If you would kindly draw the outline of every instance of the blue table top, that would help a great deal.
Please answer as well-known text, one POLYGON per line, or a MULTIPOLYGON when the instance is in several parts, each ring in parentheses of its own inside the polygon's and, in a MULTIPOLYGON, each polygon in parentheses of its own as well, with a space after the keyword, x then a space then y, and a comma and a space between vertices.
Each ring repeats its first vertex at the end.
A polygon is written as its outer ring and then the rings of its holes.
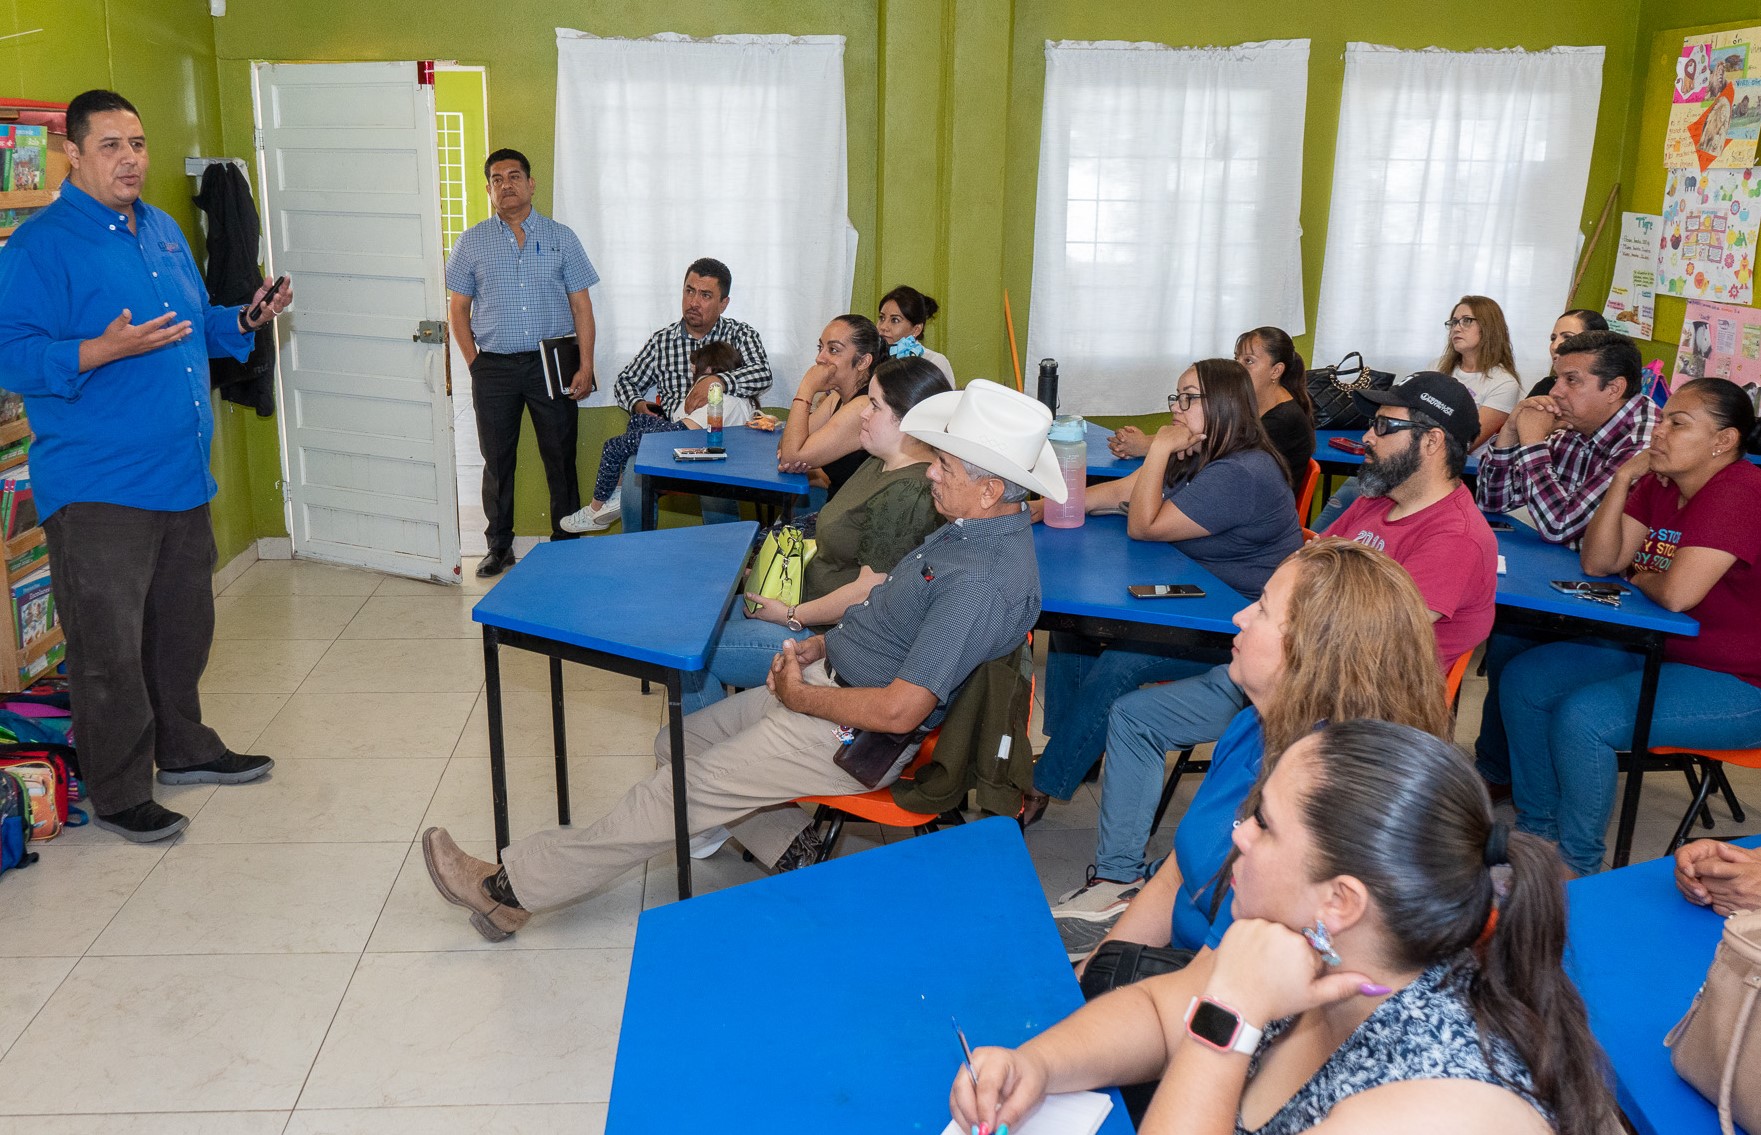
POLYGON ((707 444, 707 431, 654 432, 644 435, 631 468, 635 474, 716 485, 737 486, 805 497, 809 490, 806 474, 780 473, 777 468, 777 449, 781 434, 736 426, 723 432, 728 459, 717 461, 680 461, 672 455, 675 448, 701 447, 707 444))
POLYGON ((1100 479, 1118 479, 1138 470, 1143 464, 1142 458, 1132 458, 1122 459, 1114 457, 1106 444, 1115 431, 1092 422, 1086 422, 1087 470, 1089 477, 1100 479))
POLYGON ((1621 608, 1612 608, 1559 592, 1550 586, 1551 580, 1580 580, 1601 578, 1614 582, 1614 577, 1592 577, 1583 571, 1578 553, 1566 546, 1548 543, 1532 528, 1511 517, 1503 517, 1515 527, 1513 531, 1496 533, 1499 549, 1506 561, 1507 573, 1498 578, 1496 600, 1499 605, 1593 621, 1606 624, 1696 637, 1699 629, 1698 621, 1684 614, 1668 611, 1635 589, 1623 596, 1621 608))
MULTIPOLYGON (((947 1097, 961 1058, 949 1019, 956 1018, 974 1045, 1020 1045, 1083 1004, 1019 829, 1010 819, 992 817, 642 913, 626 995, 606 1131, 612 1134, 659 1131, 880 1133, 941 1132, 949 1120, 947 1097)), ((1123 1135, 1132 1127, 1117 1101, 1101 1131, 1123 1135)))
POLYGON ((1089 516, 1079 528, 1060 529, 1037 523, 1033 528, 1044 611, 1233 635, 1236 630, 1231 617, 1249 602, 1170 543, 1130 540, 1123 515, 1089 516), (1207 594, 1199 599, 1134 599, 1127 591, 1128 584, 1191 583, 1201 586, 1207 594))
POLYGON ((522 558, 472 610, 476 622, 689 672, 703 669, 707 651, 724 618, 758 526, 748 521, 544 543, 522 558))
MULTIPOLYGON (((1722 930, 1723 920, 1708 909, 1689 904, 1674 886, 1672 856, 1572 881, 1566 886, 1569 902, 1566 967, 1587 1003, 1591 1027, 1612 1062, 1620 1105, 1642 1135, 1682 1135, 1719 1130, 1716 1109, 1675 1073, 1662 1039, 1686 1011, 1706 973, 1722 930)), ((1761 846, 1761 835, 1736 842, 1749 847, 1761 846)))

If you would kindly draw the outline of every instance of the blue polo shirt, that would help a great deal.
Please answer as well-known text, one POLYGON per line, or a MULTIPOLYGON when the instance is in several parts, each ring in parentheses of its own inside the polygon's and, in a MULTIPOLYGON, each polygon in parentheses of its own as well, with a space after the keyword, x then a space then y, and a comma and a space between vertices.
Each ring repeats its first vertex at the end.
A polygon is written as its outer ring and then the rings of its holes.
POLYGON ((1237 714, 1214 746, 1211 764, 1175 832, 1173 855, 1182 877, 1173 911, 1171 946, 1195 950, 1207 945, 1215 949, 1232 921, 1232 899, 1226 894, 1214 922, 1209 914, 1215 893, 1214 882, 1232 846, 1233 829, 1238 810, 1259 775, 1263 761, 1264 739, 1260 714, 1251 704, 1237 714))
POLYGON ((31 479, 41 518, 72 502, 100 502, 161 511, 183 511, 207 503, 218 488, 209 468, 213 423, 208 376, 209 357, 248 358, 255 336, 238 331, 239 306, 212 307, 183 232, 166 213, 138 200, 134 205, 136 232, 130 232, 127 217, 105 207, 69 181, 62 185, 59 198, 21 226, 0 252, 0 386, 23 395, 36 438, 30 452, 31 479), (191 336, 149 353, 79 372, 79 343, 99 337, 125 308, 137 324, 169 312, 193 324, 191 336))
POLYGON ((521 226, 526 239, 523 247, 498 214, 469 228, 456 242, 446 264, 445 279, 448 290, 472 298, 470 325, 478 349, 500 354, 513 354, 537 351, 541 339, 571 334, 575 329, 567 297, 600 281, 576 234, 567 226, 532 209, 521 226))

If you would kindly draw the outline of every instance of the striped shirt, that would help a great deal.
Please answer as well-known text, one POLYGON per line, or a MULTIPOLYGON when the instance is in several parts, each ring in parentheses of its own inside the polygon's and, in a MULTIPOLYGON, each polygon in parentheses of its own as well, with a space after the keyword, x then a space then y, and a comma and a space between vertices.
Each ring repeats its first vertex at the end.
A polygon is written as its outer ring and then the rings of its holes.
POLYGON ((568 297, 599 282, 599 277, 572 229, 531 209, 522 225, 526 240, 522 248, 507 223, 497 214, 469 228, 457 241, 445 267, 448 290, 472 299, 470 323, 477 348, 502 355, 537 351, 541 339, 571 334, 575 330, 568 297))
POLYGON ((1540 443, 1505 447, 1494 445, 1480 461, 1477 476, 1477 502, 1487 512, 1507 512, 1527 506, 1544 540, 1577 546, 1619 467, 1648 445, 1660 414, 1654 402, 1643 393, 1630 398, 1603 426, 1590 436, 1571 429, 1558 430, 1540 443))
POLYGON ((840 679, 855 687, 882 688, 898 678, 935 693, 940 704, 924 725, 938 724, 952 695, 981 664, 1014 651, 1037 619, 1041 608, 1039 576, 1027 509, 996 517, 956 520, 940 527, 896 565, 891 574, 826 634, 826 661, 840 679))
POLYGON ((709 342, 730 341, 742 355, 742 366, 721 375, 727 394, 746 398, 756 407, 762 394, 771 386, 772 374, 758 331, 746 324, 722 316, 700 340, 689 337, 682 320, 654 333, 630 363, 620 373, 614 388, 614 401, 629 410, 653 388, 668 416, 676 419, 693 384, 691 352, 709 342))

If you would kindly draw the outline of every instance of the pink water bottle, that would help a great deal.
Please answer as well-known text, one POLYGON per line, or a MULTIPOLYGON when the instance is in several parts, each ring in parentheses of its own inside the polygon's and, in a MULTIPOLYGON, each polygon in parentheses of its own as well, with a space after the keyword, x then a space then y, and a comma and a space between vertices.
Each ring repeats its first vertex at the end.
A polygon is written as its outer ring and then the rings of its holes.
POLYGON ((1081 526, 1085 519, 1085 495, 1087 476, 1086 422, 1079 416, 1063 416, 1055 419, 1048 435, 1067 491, 1066 500, 1061 503, 1045 499, 1044 521, 1049 527, 1070 528, 1081 526))

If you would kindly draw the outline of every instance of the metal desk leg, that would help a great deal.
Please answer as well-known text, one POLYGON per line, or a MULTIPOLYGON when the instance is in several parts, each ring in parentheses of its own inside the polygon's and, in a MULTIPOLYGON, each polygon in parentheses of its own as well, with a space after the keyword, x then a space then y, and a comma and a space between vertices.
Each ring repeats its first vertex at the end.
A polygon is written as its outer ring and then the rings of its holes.
POLYGON ((668 703, 668 726, 671 751, 672 778, 679 899, 691 898, 691 859, 689 853, 690 832, 686 800, 685 753, 681 698, 681 674, 676 670, 668 672, 666 680, 668 703))
POLYGON ((483 632, 492 797, 497 856, 510 843, 508 811, 498 640, 495 628, 485 625, 483 632))
POLYGON ((568 782, 568 772, 565 715, 565 703, 562 679, 562 662, 561 658, 551 657, 550 662, 551 693, 555 758, 558 823, 562 826, 570 826, 570 794, 568 782))
POLYGON ((1645 766, 1649 758, 1649 736, 1663 656, 1663 644, 1661 636, 1653 634, 1647 638, 1645 660, 1624 791, 1612 863, 1615 868, 1624 867, 1629 861, 1645 766))
POLYGON ((652 477, 643 476, 640 481, 640 519, 643 531, 654 531, 658 526, 658 492, 652 477))

